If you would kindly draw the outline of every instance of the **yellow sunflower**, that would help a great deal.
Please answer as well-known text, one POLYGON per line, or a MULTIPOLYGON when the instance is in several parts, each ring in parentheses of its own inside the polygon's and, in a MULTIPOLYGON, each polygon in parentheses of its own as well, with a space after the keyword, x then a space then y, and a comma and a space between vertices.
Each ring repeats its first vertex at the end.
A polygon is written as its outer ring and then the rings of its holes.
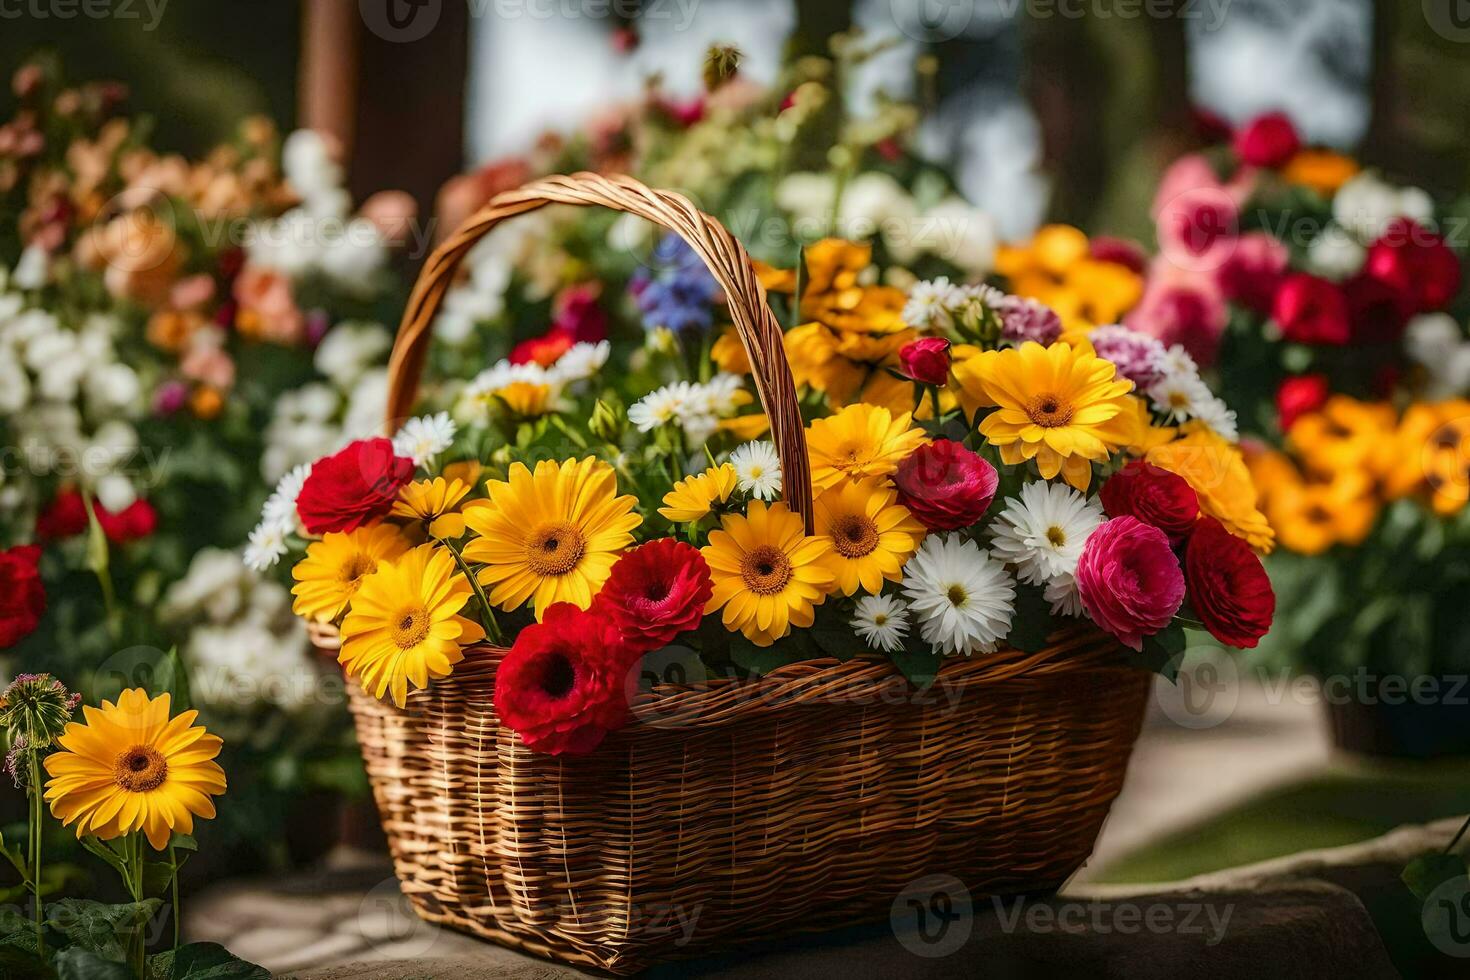
POLYGON ((1270 553, 1276 537, 1270 522, 1258 508, 1258 492, 1239 449, 1201 423, 1189 421, 1181 429, 1181 437, 1172 442, 1152 448, 1144 455, 1146 460, 1184 478, 1197 493, 1201 511, 1219 520, 1225 528, 1261 552, 1270 553))
POLYGON ((533 600, 538 622, 548 605, 565 601, 586 609, 607 578, 619 554, 635 540, 631 532, 641 524, 641 516, 635 512, 636 498, 630 495, 618 496, 614 470, 606 463, 589 456, 581 460, 538 462, 534 473, 521 462, 511 465, 508 481, 488 481, 489 499, 466 508, 467 525, 478 537, 465 546, 464 557, 485 566, 479 573, 480 583, 490 588, 489 601, 509 611, 533 600))
POLYGON ((107 841, 142 829, 155 851, 166 848, 173 833, 193 834, 193 817, 214 818, 215 811, 211 797, 226 792, 226 776, 215 760, 222 747, 221 739, 194 725, 198 712, 189 709, 170 719, 170 695, 163 694, 151 700, 142 688, 123 690, 116 704, 104 700, 100 709, 84 707, 85 724, 72 721, 58 740, 61 749, 43 759, 49 778, 44 793, 54 816, 66 826, 76 825, 77 838, 90 835, 107 841))
POLYGON ((1316 555, 1339 543, 1355 546, 1362 543, 1371 530, 1379 511, 1379 505, 1370 480, 1361 472, 1345 471, 1328 482, 1298 480, 1279 485, 1273 491, 1268 502, 1270 521, 1283 547, 1293 552, 1306 555, 1316 555))
POLYGON ((960 382, 979 385, 971 400, 993 403, 998 408, 984 417, 978 430, 999 449, 1003 461, 1012 466, 1034 459, 1043 478, 1052 479, 1060 473, 1071 486, 1085 492, 1091 482, 1092 462, 1104 462, 1113 452, 1138 441, 1138 414, 1129 397, 1133 382, 1117 377, 1113 363, 1061 342, 1046 347, 1030 341, 1018 348, 986 352, 966 360, 960 382))
POLYGON ((841 484, 822 493, 815 503, 815 524, 817 533, 830 538, 832 547, 827 564, 835 576, 836 587, 843 595, 852 595, 860 589, 876 596, 881 590, 885 579, 896 582, 902 579, 902 566, 917 550, 925 534, 924 528, 903 505, 897 503, 895 490, 875 478, 841 484))
POLYGON ((659 513, 673 523, 690 523, 698 521, 709 515, 716 504, 721 504, 727 501, 735 489, 737 476, 734 466, 726 463, 676 482, 670 492, 665 495, 659 513))
POLYGON ((457 479, 436 478, 412 482, 402 488, 391 512, 393 516, 414 521, 424 528, 430 537, 437 539, 453 539, 461 537, 465 531, 465 517, 456 509, 470 490, 470 486, 457 479))
POLYGON ((1308 468, 1323 477, 1329 477, 1345 469, 1369 469, 1393 435, 1397 421, 1395 409, 1390 404, 1364 402, 1342 395, 1335 395, 1328 400, 1319 411, 1302 415, 1292 425, 1287 434, 1287 441, 1308 468))
POLYGON ((832 416, 815 420, 807 430, 807 441, 814 488, 823 491, 846 479, 859 479, 892 474, 903 459, 928 441, 922 430, 911 428, 911 415, 907 413, 896 416, 886 408, 862 403, 847 406, 832 416))
POLYGON ((364 578, 377 570, 380 563, 395 560, 407 550, 409 545, 397 527, 390 525, 374 525, 344 533, 330 532, 308 546, 306 554, 291 570, 296 583, 291 590, 294 596, 293 610, 297 615, 320 622, 333 622, 350 603, 364 578))
POLYGON ((485 639, 481 624, 458 614, 473 595, 473 586, 459 570, 451 553, 433 544, 424 544, 405 553, 397 562, 384 565, 363 580, 341 627, 342 644, 338 659, 347 673, 378 699, 389 693, 396 706, 404 707, 410 682, 417 690, 426 687, 432 678, 446 677, 463 657, 461 647, 485 639))
POLYGON ((722 620, 727 630, 741 632, 756 646, 768 646, 787 634, 793 625, 803 629, 814 623, 814 606, 822 604, 834 578, 827 564, 832 545, 826 537, 805 535, 803 519, 780 502, 769 506, 753 500, 746 515, 727 515, 722 518, 722 528, 711 532, 708 545, 701 549, 711 571, 714 587, 706 612, 724 608, 722 620))

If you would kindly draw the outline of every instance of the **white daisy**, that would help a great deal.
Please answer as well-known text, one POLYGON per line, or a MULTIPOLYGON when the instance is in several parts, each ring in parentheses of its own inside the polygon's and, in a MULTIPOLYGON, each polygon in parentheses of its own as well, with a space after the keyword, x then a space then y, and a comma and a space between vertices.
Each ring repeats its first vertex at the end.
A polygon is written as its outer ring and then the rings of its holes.
POLYGON ((283 534, 295 533, 299 527, 299 519, 296 507, 298 497, 311 470, 312 464, 298 464, 282 476, 263 506, 261 522, 281 529, 283 534))
POLYGON ((250 533, 243 557, 247 566, 258 572, 263 572, 276 564, 287 552, 286 534, 280 526, 269 523, 261 523, 250 533))
POLYGON ((1077 618, 1084 614, 1075 577, 1071 574, 1062 574, 1049 581, 1043 591, 1044 598, 1049 602, 1052 614, 1077 618))
POLYGON ((1182 345, 1175 344, 1162 353, 1158 359, 1158 370, 1162 373, 1168 375, 1199 377, 1198 365, 1182 345))
POLYGON ((1039 585, 1075 572, 1086 538, 1105 519, 1102 507, 1096 499, 1090 500, 1066 484, 1038 481, 1023 485, 1017 497, 1008 498, 992 526, 992 550, 996 557, 1015 567, 1021 582, 1039 585))
POLYGON ((992 652, 1010 631, 1016 592, 1014 583, 1003 564, 980 549, 972 540, 956 535, 931 535, 906 565, 902 588, 914 616, 919 620, 921 637, 943 653, 966 654, 992 652))
POLYGON ((885 595, 867 595, 859 598, 851 623, 859 636, 878 650, 891 653, 901 649, 909 627, 908 608, 896 597, 885 595))
POLYGON ((550 397, 554 400, 560 392, 560 379, 535 362, 514 364, 507 360, 501 360, 469 381, 461 392, 454 408, 454 416, 461 421, 473 425, 484 425, 489 419, 495 395, 512 383, 519 382, 547 386, 550 390, 550 397))
POLYGON ((451 446, 458 427, 445 411, 433 414, 409 419, 394 437, 393 444, 395 454, 411 458, 416 466, 422 466, 430 459, 451 446))
POLYGON ((1208 399, 1201 400, 1194 407, 1194 417, 1222 438, 1230 442, 1238 442, 1239 434, 1236 412, 1228 407, 1224 401, 1212 394, 1208 399))
POLYGON ((950 329, 953 325, 953 311, 968 298, 944 276, 932 280, 920 281, 911 288, 907 301, 902 311, 902 317, 905 324, 918 329, 950 329))
POLYGON ((728 460, 736 470, 738 489, 762 500, 773 500, 782 490, 782 473, 779 457, 773 444, 769 441, 756 441, 742 445, 731 452, 728 460))
POLYGON ((561 355, 550 370, 550 375, 562 383, 569 383, 587 379, 596 374, 606 363, 610 354, 610 343, 604 340, 596 343, 578 342, 561 355))
POLYGON ((664 386, 646 395, 629 407, 627 414, 629 420, 643 433, 678 420, 683 413, 690 408, 693 394, 692 387, 687 381, 664 386))
POLYGON ((1150 386, 1147 393, 1156 410, 1167 415, 1172 421, 1182 421, 1199 416, 1202 410, 1208 412, 1210 402, 1215 401, 1215 397, 1206 384, 1195 374, 1169 373, 1150 386))
POLYGON ((747 399, 743 397, 743 379, 736 375, 722 372, 716 374, 710 381, 696 386, 693 400, 697 411, 720 418, 732 416, 747 399))

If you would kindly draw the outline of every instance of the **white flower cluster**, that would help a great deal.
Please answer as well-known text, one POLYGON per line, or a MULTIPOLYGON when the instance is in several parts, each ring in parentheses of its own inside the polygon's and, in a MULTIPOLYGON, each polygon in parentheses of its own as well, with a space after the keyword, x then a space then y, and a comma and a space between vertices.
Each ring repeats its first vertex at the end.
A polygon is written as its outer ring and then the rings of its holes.
POLYGON ((957 323, 967 319, 978 320, 989 309, 1005 296, 1000 290, 983 284, 965 285, 952 284, 947 277, 938 277, 932 280, 920 281, 911 288, 902 315, 905 325, 923 330, 930 329, 952 332, 957 323))
POLYGON ((1101 504, 1064 484, 1038 481, 1023 485, 1017 497, 1007 499, 992 528, 992 549, 995 556, 1015 568, 1019 581, 1044 587, 1045 598, 1050 601, 1054 614, 1077 616, 1082 612, 1074 575, 1086 540, 1105 518, 1101 504))
POLYGON ((1405 332, 1405 345, 1408 356, 1424 370, 1426 378, 1423 397, 1434 400, 1462 397, 1470 393, 1470 343, 1460 325, 1448 313, 1432 313, 1419 316, 1410 321, 1405 332))
POLYGON ((455 419, 467 425, 482 425, 488 423, 496 394, 517 382, 546 387, 549 402, 556 403, 566 387, 591 378, 605 365, 610 354, 610 345, 606 340, 594 343, 582 342, 574 344, 549 368, 534 362, 514 364, 504 359, 481 372, 464 386, 455 402, 453 413, 455 419))
POLYGON ((255 224, 247 235, 246 252, 254 265, 276 269, 293 279, 318 272, 342 289, 359 293, 371 292, 374 279, 387 263, 387 246, 375 224, 363 217, 351 217, 351 198, 344 186, 344 174, 321 135, 309 130, 298 130, 287 137, 283 146, 282 165, 286 178, 301 200, 301 204, 277 218, 255 224))
POLYGON ((664 386, 648 394, 630 406, 627 413, 629 421, 643 433, 665 426, 678 425, 693 445, 701 445, 717 431, 720 419, 732 416, 748 399, 739 376, 721 372, 705 383, 678 382, 664 386))
POLYGON ((1398 187, 1388 183, 1372 171, 1363 171, 1345 183, 1332 198, 1333 219, 1308 247, 1308 263, 1314 272, 1334 280, 1346 279, 1359 271, 1366 256, 1366 247, 1381 235, 1393 220, 1404 217, 1428 227, 1434 219, 1434 204, 1429 194, 1418 187, 1398 187))
POLYGON ((467 254, 462 263, 463 278, 448 291, 433 326, 436 338, 451 345, 463 345, 473 339, 477 326, 501 316, 514 273, 529 276, 532 295, 549 295, 559 277, 559 271, 541 268, 558 251, 549 244, 555 220, 553 213, 544 210, 522 216, 496 229, 477 243, 467 254))
POLYGON ((254 575, 234 552, 210 548, 195 555, 185 576, 167 589, 158 610, 164 624, 186 634, 180 648, 191 674, 191 690, 196 698, 218 709, 244 711, 263 703, 294 711, 309 702, 318 690, 318 675, 311 662, 304 624, 290 612, 291 597, 283 586, 254 575))
POLYGON ((304 534, 295 504, 311 468, 311 464, 303 463, 294 467, 279 480, 263 506, 260 521, 250 534, 244 553, 244 563, 254 571, 263 571, 273 566, 287 553, 289 537, 304 534))
POLYGON ((1236 412, 1212 392, 1200 376, 1197 364, 1182 346, 1174 345, 1159 359, 1158 368, 1160 377, 1146 392, 1155 409, 1177 422, 1197 420, 1226 440, 1234 442, 1239 438, 1236 412))
MULTIPOLYGON (((13 476, 17 472, 32 476, 60 476, 88 487, 107 510, 123 510, 138 497, 136 478, 147 474, 129 473, 138 458, 139 439, 132 423, 144 412, 143 382, 132 367, 120 361, 114 340, 121 327, 114 317, 94 313, 73 325, 52 311, 32 306, 20 293, 8 288, 15 280, 0 271, 0 426, 6 427, 24 463, 11 471, 12 485, 0 487, 0 509, 31 508, 38 506, 31 489, 13 476)), ((0 473, 0 484, 6 483, 6 473, 0 473)))

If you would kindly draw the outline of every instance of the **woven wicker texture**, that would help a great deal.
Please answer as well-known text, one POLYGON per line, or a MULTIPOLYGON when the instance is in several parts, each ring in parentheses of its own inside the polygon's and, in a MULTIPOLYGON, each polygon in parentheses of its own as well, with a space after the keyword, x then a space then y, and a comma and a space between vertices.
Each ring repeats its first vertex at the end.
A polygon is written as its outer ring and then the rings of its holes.
MULTIPOLYGON (((866 658, 796 664, 747 682, 664 683, 678 674, 629 679, 635 722, 585 758, 535 754, 499 725, 493 709, 494 672, 504 649, 474 647, 450 677, 410 696, 405 710, 377 701, 350 684, 351 706, 363 755, 403 889, 421 916, 533 953, 626 974, 663 960, 885 917, 897 893, 924 875, 941 872, 959 877, 975 896, 1055 888, 1085 861, 1123 778, 1147 698, 1149 675, 1124 666, 1115 641, 1081 626, 1060 634, 1039 654, 1011 651, 947 661, 930 690, 917 693, 889 663, 866 658)), ((681 234, 724 286, 781 454, 788 502, 810 519, 811 490, 801 420, 777 325, 742 247, 715 221, 675 194, 650 190, 630 179, 581 174, 542 180, 498 196, 434 253, 414 290, 390 365, 389 428, 411 410, 433 318, 464 253, 498 221, 552 203, 599 204, 641 215, 681 234)), ((339 642, 330 627, 312 626, 313 641, 326 653, 339 642)))

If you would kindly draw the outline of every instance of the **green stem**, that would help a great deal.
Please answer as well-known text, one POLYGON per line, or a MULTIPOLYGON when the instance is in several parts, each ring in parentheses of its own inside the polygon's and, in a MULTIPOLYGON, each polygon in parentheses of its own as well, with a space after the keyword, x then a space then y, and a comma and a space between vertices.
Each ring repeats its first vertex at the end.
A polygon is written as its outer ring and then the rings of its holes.
POLYGON ((173 948, 177 953, 180 943, 180 906, 178 874, 179 870, 176 849, 171 838, 168 849, 171 869, 171 897, 173 932, 173 948))
POLYGON ((44 808, 38 751, 30 749, 30 774, 31 820, 29 839, 32 853, 30 875, 35 904, 34 920, 38 952, 44 956, 44 921, 42 887, 42 837, 44 808))
MULTIPOLYGON (((144 868, 143 836, 141 831, 135 831, 126 837, 125 854, 125 873, 126 885, 134 903, 141 903, 144 899, 143 890, 144 868)), ((129 958, 138 977, 146 977, 146 950, 145 931, 143 924, 135 922, 132 933, 129 938, 129 958)))
POLYGON ((490 642, 498 646, 504 645, 504 638, 488 599, 476 576, 457 547, 447 539, 441 541, 452 555, 471 585, 482 608, 487 638, 490 642))
POLYGON ((1454 837, 1449 843, 1443 851, 1447 854, 1452 853, 1457 845, 1470 827, 1470 815, 1466 819, 1462 824, 1454 837))

